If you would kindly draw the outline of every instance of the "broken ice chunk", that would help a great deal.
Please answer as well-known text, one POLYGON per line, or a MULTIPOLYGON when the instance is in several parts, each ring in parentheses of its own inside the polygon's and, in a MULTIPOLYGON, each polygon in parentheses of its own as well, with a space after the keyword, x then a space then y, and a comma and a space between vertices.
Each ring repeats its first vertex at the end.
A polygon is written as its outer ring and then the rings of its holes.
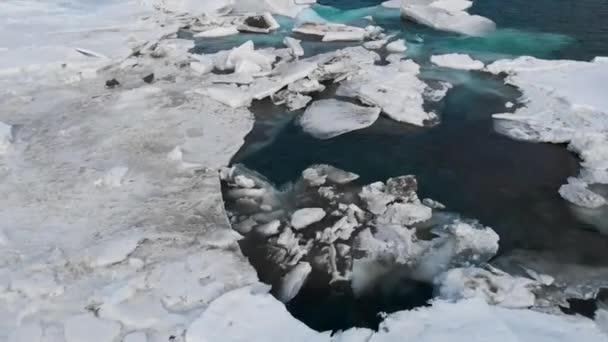
POLYGON ((304 51, 301 44, 301 40, 296 39, 291 37, 285 37, 283 41, 284 44, 289 48, 292 55, 296 57, 300 57, 304 55, 304 51))
POLYGON ((312 270, 311 265, 307 262, 300 262, 281 279, 280 282, 277 295, 278 299, 284 303, 288 302, 296 296, 306 281, 308 277, 312 270))
POLYGON ((466 70, 482 70, 485 66, 483 62, 475 60, 468 55, 464 54, 454 53, 449 54, 437 55, 431 56, 431 62, 436 65, 443 67, 455 69, 466 70))
POLYGON ((218 27, 201 32, 194 34, 194 38, 211 38, 224 37, 239 34, 239 30, 238 30, 237 26, 229 26, 227 27, 218 27))
POLYGON ((371 126, 378 118, 380 113, 380 109, 375 107, 365 107, 346 102, 333 99, 326 99, 314 102, 305 112, 300 119, 299 122, 304 131, 319 139, 329 139, 351 131, 362 129, 371 126))
POLYGON ((297 230, 302 229, 314 223, 321 221, 326 215, 325 211, 321 208, 305 208, 295 211, 292 215, 291 220, 291 224, 293 228, 297 230))
POLYGON ((254 228, 255 232, 264 237, 269 237, 280 233, 281 222, 278 220, 274 220, 256 227, 254 228))
POLYGON ((388 53, 400 53, 404 52, 408 49, 407 48, 405 44, 405 40, 401 39, 389 43, 386 47, 388 53))
POLYGON ((238 26, 238 30, 242 32, 265 33, 269 33, 272 31, 277 30, 280 26, 279 24, 269 12, 259 15, 245 17, 244 23, 238 26))

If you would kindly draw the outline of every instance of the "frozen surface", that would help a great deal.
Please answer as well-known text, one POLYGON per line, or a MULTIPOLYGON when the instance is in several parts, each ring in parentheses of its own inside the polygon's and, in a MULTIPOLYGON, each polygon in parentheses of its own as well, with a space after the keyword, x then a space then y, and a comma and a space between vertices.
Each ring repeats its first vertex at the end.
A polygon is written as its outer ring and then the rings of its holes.
POLYGON ((365 107, 333 99, 317 101, 310 105, 300 119, 299 122, 304 131, 319 139, 329 139, 348 132, 368 127, 376 121, 380 113, 380 109, 376 107, 365 107))

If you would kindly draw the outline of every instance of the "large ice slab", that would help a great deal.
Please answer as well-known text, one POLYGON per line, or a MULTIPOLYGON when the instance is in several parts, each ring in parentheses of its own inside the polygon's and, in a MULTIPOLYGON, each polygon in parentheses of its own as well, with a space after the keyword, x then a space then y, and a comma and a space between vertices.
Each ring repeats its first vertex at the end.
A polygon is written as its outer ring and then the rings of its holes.
POLYGON ((329 139, 348 132, 368 127, 376 121, 380 113, 380 109, 376 107, 365 107, 346 102, 333 99, 314 101, 307 109, 299 120, 299 123, 304 131, 319 139, 329 139))
POLYGON ((394 120, 420 126, 430 123, 438 118, 434 112, 426 112, 423 107, 424 100, 422 95, 427 87, 425 83, 418 78, 419 66, 411 60, 404 60, 384 66, 371 65, 364 67, 360 72, 342 84, 336 94, 343 96, 355 97, 365 103, 380 107, 384 113, 394 120))
POLYGON ((410 3, 406 1, 401 8, 401 14, 403 18, 438 30, 458 33, 471 36, 484 36, 494 31, 496 27, 495 23, 490 19, 477 15, 471 15, 462 9, 467 8, 468 3, 464 3, 459 0, 446 0, 434 2, 421 0, 410 3))

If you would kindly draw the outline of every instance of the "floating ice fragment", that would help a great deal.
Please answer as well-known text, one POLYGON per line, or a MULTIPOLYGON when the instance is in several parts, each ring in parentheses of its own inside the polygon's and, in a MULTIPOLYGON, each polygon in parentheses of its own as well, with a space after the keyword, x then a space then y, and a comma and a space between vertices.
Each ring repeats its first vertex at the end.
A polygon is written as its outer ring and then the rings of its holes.
POLYGON ((438 30, 454 32, 466 35, 475 36, 484 36, 494 31, 496 27, 495 23, 489 19, 478 15, 472 15, 462 10, 446 10, 447 6, 440 7, 432 6, 429 4, 421 4, 414 2, 413 4, 407 3, 401 7, 401 14, 404 18, 438 30))
POLYGON ((304 131, 319 139, 329 139, 351 131, 362 129, 371 126, 378 118, 380 113, 380 109, 376 107, 363 107, 347 102, 331 99, 316 101, 310 105, 299 120, 299 123, 304 131))
POLYGON ((300 57, 304 55, 304 51, 301 44, 301 40, 296 39, 291 37, 285 37, 283 41, 283 42, 290 50, 292 55, 296 57, 300 57))
POLYGON ((326 215, 325 211, 321 208, 305 208, 295 211, 292 215, 291 220, 291 224, 293 228, 297 230, 302 229, 314 223, 321 221, 326 215))
POLYGON ((284 303, 286 303, 290 301, 297 295, 307 279, 312 270, 311 265, 307 262, 300 262, 284 276, 281 280, 279 285, 277 294, 277 298, 284 303))
POLYGON ((261 15, 251 16, 245 18, 243 24, 238 26, 238 30, 242 32, 265 33, 269 33, 272 31, 277 30, 280 26, 279 24, 270 13, 265 13, 261 15))
POLYGON ((388 53, 400 53, 404 52, 408 49, 407 48, 405 44, 405 40, 401 39, 389 43, 386 47, 388 53))
POLYGON ((436 55, 431 56, 431 62, 436 65, 443 67, 455 69, 468 70, 480 70, 485 67, 484 63, 480 61, 472 59, 470 56, 465 54, 451 53, 452 54, 436 55))
POLYGON ((436 114, 425 111, 423 107, 424 101, 422 96, 427 87, 425 83, 418 79, 419 66, 410 60, 396 62, 385 66, 370 65, 362 67, 361 71, 342 84, 338 89, 337 95, 343 96, 356 97, 365 103, 371 104, 379 107, 391 118, 397 121, 405 122, 415 125, 422 126, 426 123, 431 122, 437 118, 436 114))

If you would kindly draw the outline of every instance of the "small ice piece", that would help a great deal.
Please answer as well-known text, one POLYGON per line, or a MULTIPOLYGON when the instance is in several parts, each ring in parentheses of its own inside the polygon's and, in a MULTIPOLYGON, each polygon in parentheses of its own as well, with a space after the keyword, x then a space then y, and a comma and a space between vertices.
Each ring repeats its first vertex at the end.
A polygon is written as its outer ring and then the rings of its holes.
POLYGON ((506 102, 505 105, 506 108, 511 108, 515 105, 513 103, 509 101, 510 102, 506 102))
POLYGON ((67 319, 64 329, 64 335, 66 342, 115 342, 119 336, 121 331, 121 325, 116 322, 97 318, 91 314, 81 314, 83 315, 73 316, 67 319))
POLYGON ((132 236, 130 237, 119 237, 97 245, 90 251, 90 259, 89 263, 90 267, 103 267, 118 263, 126 259, 138 246, 142 239, 140 236, 132 236))
POLYGON ((323 42, 346 41, 360 41, 364 40, 365 36, 365 32, 353 31, 339 31, 337 32, 328 32, 324 35, 322 40, 323 42))
POLYGON ((325 90, 325 86, 315 79, 310 79, 304 78, 292 83, 288 84, 288 90, 295 93, 308 94, 325 90))
POLYGON ((278 29, 280 26, 279 24, 270 13, 267 12, 261 15, 250 16, 246 17, 243 23, 237 29, 242 32, 265 33, 269 33, 278 29))
POLYGON ((243 188, 254 188, 255 186, 255 181, 243 175, 239 175, 235 177, 234 176, 234 181, 237 186, 243 188))
POLYGON ((226 197, 231 199, 248 198, 246 197, 253 198, 259 198, 263 197, 266 193, 266 189, 262 188, 256 189, 258 188, 242 188, 240 189, 232 189, 227 192, 226 197))
POLYGON ((237 26, 229 26, 227 27, 218 27, 194 34, 194 38, 211 38, 224 37, 239 34, 239 31, 237 26))
POLYGON ((146 332, 136 331, 138 332, 134 332, 130 333, 124 337, 123 342, 147 342, 147 337, 145 333, 146 332))
POLYGON ((443 299, 458 300, 479 297, 485 299, 489 304, 502 306, 509 308, 528 308, 534 306, 536 298, 532 290, 540 284, 530 279, 519 277, 514 277, 508 274, 495 269, 491 272, 483 269, 471 267, 472 268, 458 268, 450 270, 442 274, 435 279, 435 283, 438 287, 439 297, 443 299))
POLYGON ((388 53, 401 53, 406 52, 407 48, 405 44, 405 40, 401 39, 389 43, 386 47, 388 53))
POLYGON ((381 40, 376 40, 365 42, 363 45, 363 47, 369 50, 376 50, 380 49, 387 44, 388 41, 385 39, 379 39, 381 40))
POLYGON ((195 72, 200 75, 204 75, 209 73, 213 70, 214 66, 212 61, 207 62, 199 61, 194 61, 190 62, 190 68, 195 72))
POLYGON ((264 237, 267 237, 275 235, 280 233, 281 222, 278 220, 274 220, 272 221, 258 226, 254 228, 254 231, 260 235, 264 237))
POLYGON ((436 65, 443 67, 455 69, 466 70, 482 70, 485 66, 483 62, 475 60, 466 54, 452 53, 450 54, 436 55, 431 56, 431 62, 436 65))
POLYGON ((283 41, 284 44, 289 48, 292 55, 296 57, 300 57, 304 55, 304 51, 302 46, 301 44, 301 40, 296 39, 291 37, 285 37, 283 41))
POLYGON ((299 292, 302 287, 305 283, 308 277, 312 270, 311 265, 307 262, 300 262, 292 269, 281 279, 277 295, 278 298, 281 302, 286 303, 292 300, 299 292))
POLYGON ((426 198, 422 200, 422 203, 426 206, 433 209, 439 209, 441 210, 446 208, 447 207, 443 204, 439 202, 429 198, 426 198))
POLYGON ((380 113, 380 109, 376 107, 365 107, 334 99, 325 99, 316 101, 311 105, 307 109, 299 120, 300 125, 304 131, 319 139, 329 139, 351 131, 362 129, 371 126, 378 118, 380 113))
POLYGON ((13 142, 14 139, 13 134, 13 126, 11 125, 6 124, 0 121, 0 155, 5 154, 7 151, 9 147, 13 142))
POLYGON ((286 102, 287 108, 291 111, 299 110, 300 109, 305 108, 310 101, 312 101, 312 97, 305 95, 297 93, 288 93, 287 95, 286 102))
POLYGON ((326 212, 321 208, 304 208, 296 211, 292 214, 291 223, 294 229, 299 230, 304 228, 312 224, 320 221, 326 216, 326 212))
POLYGON ((594 209, 601 207, 607 204, 608 202, 604 197, 588 189, 585 184, 582 184, 578 182, 571 182, 568 184, 562 185, 559 190, 560 195, 565 199, 574 204, 581 207, 594 209))
POLYGON ((314 165, 308 168, 302 172, 302 177, 312 186, 319 186, 323 185, 327 180, 331 183, 338 184, 346 184, 351 182, 359 178, 359 175, 334 167, 330 165, 322 164, 314 165))

